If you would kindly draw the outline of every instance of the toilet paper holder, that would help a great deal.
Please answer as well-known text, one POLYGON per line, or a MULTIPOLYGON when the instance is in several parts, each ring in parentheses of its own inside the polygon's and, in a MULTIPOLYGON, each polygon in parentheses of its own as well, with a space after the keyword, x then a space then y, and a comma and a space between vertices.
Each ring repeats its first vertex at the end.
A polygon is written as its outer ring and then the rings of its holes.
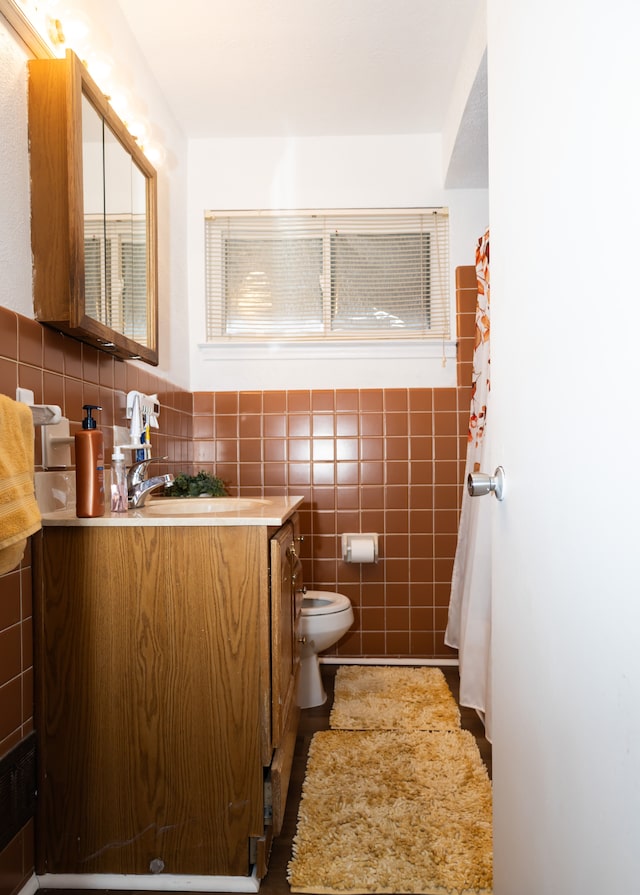
POLYGON ((349 563, 360 562, 378 562, 378 534, 374 532, 364 533, 342 533, 342 560, 349 563))

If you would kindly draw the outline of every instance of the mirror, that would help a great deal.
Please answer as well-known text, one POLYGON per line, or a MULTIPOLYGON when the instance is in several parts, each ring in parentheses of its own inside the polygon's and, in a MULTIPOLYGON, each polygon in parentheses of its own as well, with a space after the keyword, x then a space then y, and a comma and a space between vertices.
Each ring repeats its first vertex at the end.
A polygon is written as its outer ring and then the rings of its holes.
POLYGON ((111 329, 143 345, 148 345, 147 272, 146 178, 143 173, 83 93, 82 102, 83 171, 84 246, 85 266, 85 313, 111 329))
POLYGON ((138 358, 157 364, 157 274, 156 173, 73 52, 68 51, 65 59, 40 59, 29 62, 29 121, 32 181, 32 243, 34 255, 34 296, 37 319, 122 358, 138 358), (60 245, 61 233, 70 233, 69 246, 60 245))

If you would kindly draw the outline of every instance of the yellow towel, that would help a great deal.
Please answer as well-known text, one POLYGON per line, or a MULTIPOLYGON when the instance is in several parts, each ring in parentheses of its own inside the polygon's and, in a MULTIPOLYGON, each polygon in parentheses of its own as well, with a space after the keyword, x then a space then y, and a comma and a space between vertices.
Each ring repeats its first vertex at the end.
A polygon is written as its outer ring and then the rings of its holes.
POLYGON ((21 560, 27 538, 41 528, 41 516, 34 494, 34 428, 32 415, 29 407, 0 394, 0 575, 15 567, 21 560))

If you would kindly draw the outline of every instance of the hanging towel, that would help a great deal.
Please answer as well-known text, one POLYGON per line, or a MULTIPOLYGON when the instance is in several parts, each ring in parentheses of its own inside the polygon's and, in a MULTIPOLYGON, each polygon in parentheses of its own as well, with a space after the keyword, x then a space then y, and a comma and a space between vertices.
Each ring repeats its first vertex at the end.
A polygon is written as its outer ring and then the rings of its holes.
POLYGON ((21 561, 26 545, 26 539, 41 528, 41 515, 35 498, 34 485, 34 431, 33 418, 29 407, 0 394, 0 574, 10 571, 21 561))

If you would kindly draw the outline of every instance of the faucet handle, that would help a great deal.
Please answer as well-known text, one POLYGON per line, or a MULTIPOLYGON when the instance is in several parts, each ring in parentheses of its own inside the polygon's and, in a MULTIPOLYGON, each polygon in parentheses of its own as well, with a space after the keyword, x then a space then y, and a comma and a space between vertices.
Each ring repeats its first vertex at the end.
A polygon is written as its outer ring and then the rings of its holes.
POLYGON ((169 460, 168 456, 164 456, 160 457, 151 457, 134 463, 128 468, 127 475, 127 483, 129 488, 138 484, 143 481, 147 466, 153 462, 161 462, 169 460))
POLYGON ((161 457, 152 457, 146 458, 141 461, 137 461, 136 465, 143 465, 145 466, 152 462, 157 462, 166 461, 170 458, 166 455, 161 457))
POLYGON ((141 508, 145 503, 147 498, 152 492, 161 487, 168 487, 173 483, 174 479, 173 474, 164 474, 143 481, 134 486, 129 493, 128 503, 131 508, 141 508))

